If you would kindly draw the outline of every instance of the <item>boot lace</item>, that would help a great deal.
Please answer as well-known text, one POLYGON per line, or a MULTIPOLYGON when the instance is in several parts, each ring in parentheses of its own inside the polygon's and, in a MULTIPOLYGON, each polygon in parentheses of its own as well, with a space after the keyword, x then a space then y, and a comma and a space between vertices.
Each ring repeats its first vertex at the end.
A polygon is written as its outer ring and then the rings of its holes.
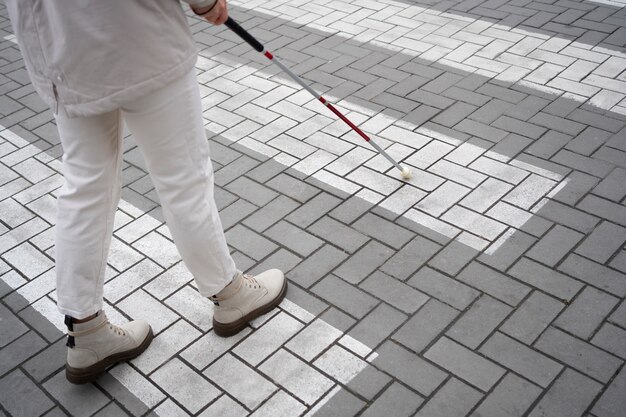
POLYGON ((110 330, 114 332, 118 335, 122 336, 126 336, 126 332, 121 328, 120 327, 110 323, 110 322, 107 321, 107 323, 109 327, 110 330))
POLYGON ((249 288, 256 289, 260 288, 260 286, 256 280, 255 277, 249 274, 244 274, 243 277, 245 281, 246 284, 249 288))

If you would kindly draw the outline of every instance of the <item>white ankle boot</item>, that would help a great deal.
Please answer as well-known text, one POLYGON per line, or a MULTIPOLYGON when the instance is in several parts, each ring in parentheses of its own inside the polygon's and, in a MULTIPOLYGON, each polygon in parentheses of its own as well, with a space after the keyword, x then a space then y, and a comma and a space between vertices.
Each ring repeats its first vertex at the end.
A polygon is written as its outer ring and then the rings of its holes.
POLYGON ((220 336, 231 336, 244 329, 249 321, 270 311, 280 303, 286 294, 287 282, 281 270, 273 269, 264 272, 255 277, 239 272, 233 281, 218 294, 209 298, 215 304, 213 322, 213 327, 216 334, 220 336))
POLYGON ((66 376, 69 382, 79 384, 90 382, 94 380, 110 366, 119 362, 127 361, 134 358, 144 351, 151 343, 153 336, 152 330, 148 323, 140 320, 130 322, 120 326, 110 324, 104 312, 100 311, 96 317, 84 323, 73 323, 66 318, 66 325, 68 325, 68 351, 66 369, 66 376))

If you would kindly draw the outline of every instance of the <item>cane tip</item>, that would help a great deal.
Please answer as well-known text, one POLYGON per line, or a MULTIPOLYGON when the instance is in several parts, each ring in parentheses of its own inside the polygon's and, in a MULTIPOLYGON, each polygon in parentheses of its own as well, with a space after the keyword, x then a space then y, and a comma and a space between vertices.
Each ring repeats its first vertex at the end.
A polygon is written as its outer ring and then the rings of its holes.
POLYGON ((412 175, 411 172, 408 167, 403 167, 401 171, 401 175, 403 179, 407 180, 411 178, 412 175))

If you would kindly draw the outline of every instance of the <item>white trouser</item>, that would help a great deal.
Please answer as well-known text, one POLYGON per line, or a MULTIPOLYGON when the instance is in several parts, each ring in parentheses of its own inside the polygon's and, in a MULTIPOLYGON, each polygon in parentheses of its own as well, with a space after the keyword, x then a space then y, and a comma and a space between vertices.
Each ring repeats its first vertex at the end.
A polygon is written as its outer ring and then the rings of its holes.
POLYGON ((58 306, 61 313, 80 319, 88 317, 102 308, 105 267, 111 240, 115 212, 120 198, 123 118, 130 130, 144 158, 161 203, 166 221, 182 259, 194 277, 201 295, 213 296, 228 284, 236 273, 236 266, 229 253, 213 195, 213 171, 203 124, 200 95, 195 73, 192 72, 161 89, 109 113, 88 117, 69 118, 61 111, 55 116, 64 152, 63 161, 65 183, 58 197, 58 218, 56 228, 56 265, 58 306))

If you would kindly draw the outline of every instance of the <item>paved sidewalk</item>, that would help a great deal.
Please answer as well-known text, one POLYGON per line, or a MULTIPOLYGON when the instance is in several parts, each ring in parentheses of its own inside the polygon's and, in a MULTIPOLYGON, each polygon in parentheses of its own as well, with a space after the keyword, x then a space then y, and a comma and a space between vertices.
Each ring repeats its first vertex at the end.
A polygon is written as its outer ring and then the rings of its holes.
POLYGON ((286 270, 291 286, 285 303, 234 338, 216 338, 211 330, 212 303, 199 297, 175 250, 143 161, 130 136, 125 138, 124 184, 105 287, 106 311, 114 322, 147 317, 157 334, 152 346, 137 360, 114 367, 95 384, 73 387, 64 380, 64 327, 54 305, 53 237, 56 193, 62 184, 59 143, 52 115, 31 88, 4 8, 0 8, 0 347, 0 416, 368 416, 471 417, 544 416, 624 417, 626 413, 626 87, 626 13, 624 2, 503 0, 395 1, 231 1, 231 15, 285 62, 414 172, 407 184, 387 162, 290 79, 222 26, 217 28, 188 15, 202 53, 197 66, 215 170, 216 196, 231 249, 239 267, 254 272, 273 265, 286 270))

